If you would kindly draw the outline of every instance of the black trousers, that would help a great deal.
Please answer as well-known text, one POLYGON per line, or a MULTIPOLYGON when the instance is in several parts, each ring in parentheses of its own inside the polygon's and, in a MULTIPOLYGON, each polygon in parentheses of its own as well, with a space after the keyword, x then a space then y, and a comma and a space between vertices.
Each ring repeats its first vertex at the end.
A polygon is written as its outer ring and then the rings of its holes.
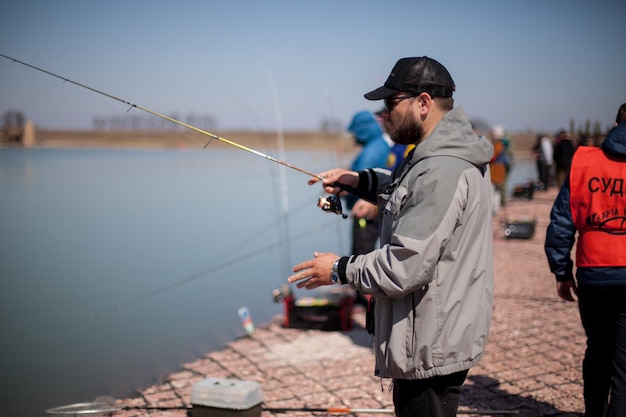
POLYGON ((469 371, 462 371, 457 373, 444 376, 440 376, 419 380, 410 380, 394 379, 393 384, 393 398, 396 417, 456 417, 461 393, 461 388, 469 371))
MULTIPOLYGON (((369 253, 376 248, 376 243, 379 237, 379 226, 378 219, 372 220, 354 218, 353 222, 352 233, 352 254, 356 255, 369 253)), ((367 299, 361 292, 357 292, 355 302, 364 306, 367 307, 368 303, 367 299)))
POLYGON ((368 253, 376 248, 376 243, 379 236, 379 229, 378 220, 356 219, 353 220, 352 235, 352 255, 368 253))
POLYGON ((583 390, 585 406, 585 417, 621 417, 626 416, 626 286, 580 286, 578 290, 579 308, 581 319, 587 338, 587 345, 583 362, 583 390))

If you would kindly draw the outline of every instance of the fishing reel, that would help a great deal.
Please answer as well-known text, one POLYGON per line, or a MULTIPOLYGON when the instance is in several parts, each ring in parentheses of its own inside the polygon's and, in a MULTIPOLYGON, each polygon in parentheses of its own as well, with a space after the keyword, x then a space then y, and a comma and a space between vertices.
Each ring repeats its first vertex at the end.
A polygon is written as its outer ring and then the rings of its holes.
POLYGON ((324 211, 331 212, 341 216, 345 219, 349 216, 344 213, 342 208, 341 199, 336 195, 332 195, 324 197, 324 195, 318 199, 318 206, 324 211))

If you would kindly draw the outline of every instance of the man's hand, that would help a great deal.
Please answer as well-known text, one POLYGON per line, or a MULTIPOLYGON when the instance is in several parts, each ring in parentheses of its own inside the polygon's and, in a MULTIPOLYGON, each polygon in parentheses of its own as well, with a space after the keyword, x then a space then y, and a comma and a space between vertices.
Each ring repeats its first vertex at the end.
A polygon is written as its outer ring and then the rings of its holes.
POLYGON ((368 220, 372 220, 376 218, 378 214, 378 209, 376 205, 362 199, 358 199, 355 203, 350 213, 352 217, 359 219, 364 218, 368 220))
POLYGON ((288 278, 288 282, 291 283, 297 282, 297 288, 305 288, 308 290, 316 288, 323 285, 332 285, 333 283, 330 276, 333 264, 340 257, 332 253, 326 253, 314 252, 314 258, 303 262, 293 267, 292 271, 296 273, 288 278))
POLYGON ((324 191, 330 194, 338 194, 341 196, 348 194, 339 187, 334 187, 330 184, 339 183, 355 188, 358 186, 359 176, 357 172, 347 170, 338 168, 319 173, 317 177, 309 179, 308 184, 312 185, 320 181, 321 177, 324 191))
POLYGON ((557 281, 557 292, 560 298, 566 301, 575 301, 573 295, 577 294, 577 286, 574 280, 569 281, 557 281))

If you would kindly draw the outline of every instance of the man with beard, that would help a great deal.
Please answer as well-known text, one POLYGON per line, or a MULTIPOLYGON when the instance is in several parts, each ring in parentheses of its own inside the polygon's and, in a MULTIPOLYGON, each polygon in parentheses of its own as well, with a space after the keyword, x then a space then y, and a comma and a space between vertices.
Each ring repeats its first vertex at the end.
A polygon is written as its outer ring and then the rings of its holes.
MULTIPOLYGON (((469 370, 483 355, 491 321, 493 297, 493 270, 490 160, 494 152, 490 140, 476 134, 462 109, 453 107, 454 82, 446 68, 433 58, 400 58, 382 87, 365 94, 367 100, 384 100, 387 111, 385 123, 391 137, 396 144, 417 145, 394 172, 382 169, 368 169, 357 172, 337 168, 320 173, 326 193, 341 193, 338 183, 356 188, 378 203, 381 225, 380 248, 365 254, 340 257, 332 253, 315 252, 314 257, 295 266, 288 282, 297 282, 298 288, 312 289, 324 285, 347 285, 375 299, 373 327, 376 357, 375 376, 392 379, 395 414, 400 417, 408 416, 449 417, 457 414, 461 387, 469 370)), ((314 177, 308 184, 319 182, 314 177)))

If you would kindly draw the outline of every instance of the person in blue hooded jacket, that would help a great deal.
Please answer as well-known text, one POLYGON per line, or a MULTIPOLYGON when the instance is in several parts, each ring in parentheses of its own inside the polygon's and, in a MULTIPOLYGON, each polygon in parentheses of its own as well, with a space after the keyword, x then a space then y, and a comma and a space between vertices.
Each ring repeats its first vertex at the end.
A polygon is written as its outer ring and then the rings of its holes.
MULTIPOLYGON (((390 149, 389 144, 384 140, 382 128, 372 113, 368 111, 359 111, 353 117, 347 129, 352 135, 356 143, 363 147, 351 165, 351 170, 356 171, 373 168, 386 168, 390 149)), ((379 233, 379 229, 377 216, 371 216, 361 217, 354 213, 367 212, 360 206, 373 204, 350 194, 345 197, 347 206, 353 215, 352 242, 352 254, 363 254, 369 252, 375 248, 379 233)))
POLYGON ((552 208, 544 246, 551 272, 555 274, 558 296, 566 301, 575 301, 574 294, 577 298, 581 321, 587 337, 587 345, 582 365, 585 417, 597 416, 608 417, 626 416, 626 221, 626 189, 626 102, 619 109, 615 126, 607 135, 600 148, 585 146, 579 146, 574 155, 571 166, 552 208), (571 252, 576 242, 575 262, 576 272, 574 277, 574 263, 571 258, 571 252))

